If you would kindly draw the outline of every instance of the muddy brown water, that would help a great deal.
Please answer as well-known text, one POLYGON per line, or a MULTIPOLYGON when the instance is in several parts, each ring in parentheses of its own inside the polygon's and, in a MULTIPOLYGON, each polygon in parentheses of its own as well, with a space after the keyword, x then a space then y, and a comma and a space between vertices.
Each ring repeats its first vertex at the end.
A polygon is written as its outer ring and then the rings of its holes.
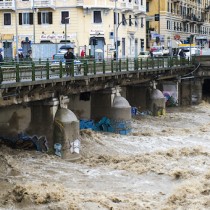
POLYGON ((200 105, 186 108, 172 108, 167 110, 167 114, 161 117, 143 116, 136 116, 132 121, 133 132, 126 136, 114 134, 97 133, 89 130, 81 131, 81 159, 76 162, 65 161, 51 154, 45 154, 34 151, 28 151, 14 150, 2 145, 0 152, 0 210, 12 209, 23 210, 90 210, 122 210, 126 209, 133 210, 155 210, 201 210, 210 209, 210 105, 204 102, 200 105))

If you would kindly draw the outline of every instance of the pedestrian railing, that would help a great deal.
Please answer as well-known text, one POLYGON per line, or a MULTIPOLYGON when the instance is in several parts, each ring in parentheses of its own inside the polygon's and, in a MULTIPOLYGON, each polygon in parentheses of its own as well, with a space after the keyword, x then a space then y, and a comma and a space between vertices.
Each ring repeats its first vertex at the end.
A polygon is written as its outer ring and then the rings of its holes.
POLYGON ((93 75, 124 72, 137 71, 146 71, 165 70, 169 70, 175 67, 189 66, 193 64, 193 60, 175 57, 162 57, 160 58, 151 58, 143 59, 133 58, 119 59, 118 61, 110 59, 105 60, 101 61, 82 59, 80 63, 76 63, 72 62, 67 66, 64 62, 56 63, 49 60, 41 61, 43 60, 33 61, 22 61, 16 62, 14 61, 10 62, 0 63, 0 83, 12 83, 29 81, 46 80, 60 78, 85 76, 89 76, 93 75))

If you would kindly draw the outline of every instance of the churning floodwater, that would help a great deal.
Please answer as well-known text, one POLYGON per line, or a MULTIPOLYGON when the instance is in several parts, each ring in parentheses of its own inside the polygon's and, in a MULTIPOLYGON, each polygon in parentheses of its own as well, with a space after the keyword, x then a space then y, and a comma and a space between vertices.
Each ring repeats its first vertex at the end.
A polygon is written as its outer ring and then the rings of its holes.
POLYGON ((108 133, 100 133, 89 130, 81 130, 81 159, 75 162, 65 161, 54 155, 50 155, 33 151, 14 150, 3 145, 0 146, 0 209, 5 210, 49 210, 123 210, 201 210, 210 209, 210 104, 204 102, 198 106, 182 108, 168 108, 165 116, 155 117, 147 115, 134 117, 132 121, 132 133, 125 136, 108 133))

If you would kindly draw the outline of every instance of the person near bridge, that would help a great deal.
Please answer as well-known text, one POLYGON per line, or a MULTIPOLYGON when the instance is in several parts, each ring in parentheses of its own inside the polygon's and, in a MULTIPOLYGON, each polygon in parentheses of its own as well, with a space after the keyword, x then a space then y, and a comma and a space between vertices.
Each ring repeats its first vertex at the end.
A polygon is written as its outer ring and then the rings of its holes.
POLYGON ((75 69, 71 69, 74 68, 74 62, 75 56, 72 51, 72 48, 67 49, 69 50, 64 54, 64 57, 66 61, 66 69, 67 75, 71 75, 71 72, 75 69))
POLYGON ((3 56, 0 50, 0 66, 3 62, 3 56))

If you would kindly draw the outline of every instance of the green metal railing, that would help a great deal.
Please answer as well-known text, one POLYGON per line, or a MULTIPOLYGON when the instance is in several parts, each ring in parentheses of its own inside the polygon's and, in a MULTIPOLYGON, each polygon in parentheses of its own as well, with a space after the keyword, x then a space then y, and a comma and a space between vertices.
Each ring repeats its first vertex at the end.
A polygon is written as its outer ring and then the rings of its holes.
POLYGON ((67 66, 61 62, 56 64, 49 60, 43 60, 31 61, 33 60, 19 62, 11 61, 0 63, 0 83, 7 82, 19 82, 30 81, 45 80, 68 77, 88 76, 92 75, 101 74, 110 74, 122 72, 135 71, 153 71, 162 69, 166 70, 175 67, 188 66, 193 65, 193 59, 190 60, 188 59, 173 57, 162 57, 160 58, 151 58, 143 59, 133 58, 119 59, 118 61, 114 60, 105 60, 98 62, 95 60, 89 60, 83 59, 80 64, 74 64, 73 62, 67 66))

